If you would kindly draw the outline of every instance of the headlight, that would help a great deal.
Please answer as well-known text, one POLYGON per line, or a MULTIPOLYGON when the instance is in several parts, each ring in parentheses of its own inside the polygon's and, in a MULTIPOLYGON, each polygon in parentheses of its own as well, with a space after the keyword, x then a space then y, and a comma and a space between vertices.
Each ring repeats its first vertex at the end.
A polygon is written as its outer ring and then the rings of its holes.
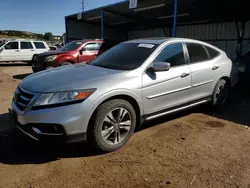
POLYGON ((52 105, 52 106, 56 105, 72 104, 70 103, 80 102, 87 98, 93 93, 94 93, 95 89, 88 89, 90 90, 74 91, 70 91, 51 93, 47 93, 43 94, 37 99, 33 105, 33 107, 37 107, 48 106, 52 105))
POLYGON ((51 55, 53 56, 49 56, 45 58, 46 63, 47 62, 51 62, 55 60, 57 56, 58 55, 51 55))

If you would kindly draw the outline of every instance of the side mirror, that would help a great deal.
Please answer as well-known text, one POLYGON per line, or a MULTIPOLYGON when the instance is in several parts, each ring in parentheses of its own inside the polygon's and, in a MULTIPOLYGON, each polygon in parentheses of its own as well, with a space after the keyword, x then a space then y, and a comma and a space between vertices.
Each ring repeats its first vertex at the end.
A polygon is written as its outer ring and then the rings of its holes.
POLYGON ((86 52, 86 48, 84 46, 79 52, 81 56, 85 50, 86 52))
POLYGON ((0 49, 0 53, 6 48, 3 47, 1 48, 0 49))
POLYGON ((153 70, 156 72, 164 71, 168 71, 170 69, 171 65, 170 63, 164 62, 157 62, 153 63, 153 70))

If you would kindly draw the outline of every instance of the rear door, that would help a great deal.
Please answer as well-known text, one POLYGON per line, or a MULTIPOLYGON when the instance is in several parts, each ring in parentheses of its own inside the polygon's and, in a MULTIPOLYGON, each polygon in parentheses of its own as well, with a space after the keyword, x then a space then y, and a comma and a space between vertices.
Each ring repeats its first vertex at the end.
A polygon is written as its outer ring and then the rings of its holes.
POLYGON ((4 46, 4 50, 0 53, 0 61, 18 61, 20 60, 20 56, 19 43, 18 41, 12 41, 14 42, 9 42, 4 46))
POLYGON ((156 58, 153 62, 167 62, 171 64, 171 68, 167 71, 158 72, 150 71, 146 71, 142 76, 143 89, 143 93, 144 113, 148 115, 152 115, 154 113, 171 109, 183 105, 188 105, 190 99, 191 79, 190 72, 190 68, 186 61, 182 43, 173 43, 175 44, 170 44, 163 49, 156 58))
POLYGON ((97 54, 98 56, 99 49, 102 43, 100 42, 90 42, 92 43, 88 43, 84 46, 83 46, 82 50, 82 54, 79 53, 79 60, 80 64, 82 62, 88 62, 96 58, 97 54))
POLYGON ((35 51, 33 46, 31 42, 21 41, 20 44, 20 60, 23 61, 31 61, 33 57, 34 53, 34 51, 35 51))
POLYGON ((214 82, 217 77, 217 72, 214 68, 214 61, 212 60, 211 59, 207 49, 202 44, 194 43, 186 43, 187 51, 188 51, 189 61, 191 72, 191 82, 192 90, 191 88, 192 97, 192 101, 197 100, 201 100, 206 98, 212 95, 214 87, 214 82))

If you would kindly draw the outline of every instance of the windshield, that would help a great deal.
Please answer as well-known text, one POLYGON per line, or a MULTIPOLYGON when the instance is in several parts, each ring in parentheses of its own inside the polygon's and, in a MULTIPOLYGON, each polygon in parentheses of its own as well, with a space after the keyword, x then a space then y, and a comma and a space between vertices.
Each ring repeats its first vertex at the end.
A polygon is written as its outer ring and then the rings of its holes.
POLYGON ((0 43, 0 49, 4 44, 6 43, 0 43))
POLYGON ((112 48, 101 55, 89 63, 89 65, 98 66, 111 69, 122 70, 132 70, 137 68, 141 66, 142 64, 157 47, 159 45, 151 44, 130 43, 121 43, 112 48))
POLYGON ((84 42, 82 41, 75 41, 71 42, 59 49, 59 50, 64 51, 71 51, 76 49, 81 46, 84 42))

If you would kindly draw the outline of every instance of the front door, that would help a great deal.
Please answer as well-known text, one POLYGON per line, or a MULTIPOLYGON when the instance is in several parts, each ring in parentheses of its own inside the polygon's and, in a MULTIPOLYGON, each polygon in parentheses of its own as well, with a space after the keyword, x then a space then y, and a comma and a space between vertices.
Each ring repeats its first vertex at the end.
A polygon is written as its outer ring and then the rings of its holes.
POLYGON ((4 46, 4 50, 1 52, 0 53, 0 61, 19 61, 20 59, 20 53, 19 46, 19 42, 15 41, 16 42, 9 42, 4 46))
POLYGON ((25 61, 31 61, 33 57, 34 53, 34 51, 35 51, 33 46, 31 42, 19 42, 21 43, 20 54, 20 60, 25 61))
POLYGON ((186 62, 183 50, 183 45, 180 43, 175 43, 169 45, 164 48, 156 58, 153 62, 167 62, 171 64, 171 68, 167 71, 158 72, 152 71, 147 71, 143 74, 142 78, 143 88, 143 92, 144 114, 148 115, 164 110, 166 110, 183 105, 188 105, 190 98, 191 79, 190 72, 190 67, 186 62))
POLYGON ((87 43, 82 49, 82 53, 79 53, 79 63, 86 62, 88 62, 94 59, 95 59, 98 54, 99 49, 101 45, 102 44, 97 42, 95 43, 87 43))

